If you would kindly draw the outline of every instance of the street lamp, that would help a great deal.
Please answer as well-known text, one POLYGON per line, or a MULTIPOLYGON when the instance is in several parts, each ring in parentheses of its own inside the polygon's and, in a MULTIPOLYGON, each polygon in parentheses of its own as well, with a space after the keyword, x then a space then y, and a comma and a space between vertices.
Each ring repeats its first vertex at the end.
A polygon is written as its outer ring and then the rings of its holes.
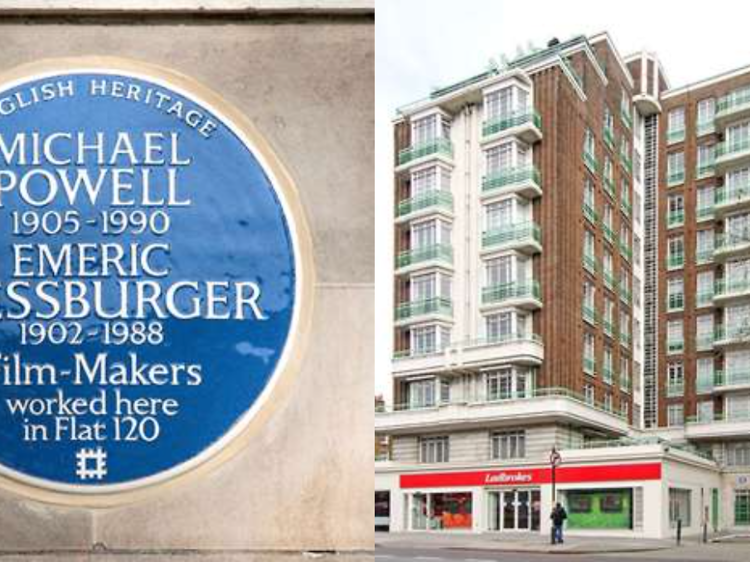
MULTIPOLYGON (((552 509, 556 509, 556 468, 562 461, 561 455, 557 450, 555 446, 553 446, 550 453, 549 460, 551 467, 552 498, 552 509)), ((555 536, 554 521, 551 530, 551 544, 555 544, 555 536)))

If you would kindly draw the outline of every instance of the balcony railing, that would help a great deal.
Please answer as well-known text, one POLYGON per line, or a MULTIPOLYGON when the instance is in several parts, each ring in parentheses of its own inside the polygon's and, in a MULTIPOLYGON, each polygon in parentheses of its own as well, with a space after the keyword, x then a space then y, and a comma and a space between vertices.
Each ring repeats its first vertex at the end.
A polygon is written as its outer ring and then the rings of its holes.
POLYGON ((667 396, 669 397, 684 396, 684 383, 672 383, 667 385, 667 396))
POLYGON ((489 230, 484 232, 482 238, 482 247, 485 248, 527 241, 532 241, 537 243, 541 243, 541 231, 539 225, 530 221, 525 222, 489 230))
POLYGON ((588 151, 584 150, 583 155, 583 159, 586 166, 592 174, 597 174, 598 170, 598 162, 594 154, 588 151))
POLYGON ((595 256, 585 253, 583 255, 583 267, 593 274, 596 274, 597 265, 595 256))
POLYGON ((684 225, 685 214, 683 209, 679 211, 672 211, 668 213, 667 220, 667 224, 668 228, 680 226, 684 225))
POLYGON ((623 106, 620 109, 621 118, 623 123, 628 129, 632 129, 632 113, 630 109, 623 106))
POLYGON ((615 234, 613 230, 609 225, 604 222, 601 223, 601 224, 605 240, 606 240, 610 243, 614 243, 615 235, 615 234))
POLYGON ((727 415, 721 412, 714 412, 712 416, 701 417, 699 415, 687 417, 685 421, 690 424, 711 423, 715 423, 719 422, 723 423, 740 422, 745 422, 750 421, 750 412, 736 413, 731 415, 727 415))
POLYGON ((682 293, 675 294, 669 295, 668 302, 668 311, 672 312, 673 311, 678 311, 683 310, 684 306, 684 294, 682 293))
POLYGON ((716 117, 722 117, 730 115, 733 113, 750 107, 750 90, 745 90, 735 93, 731 93, 719 99, 716 106, 716 117))
POLYGON ((614 335, 614 326, 613 321, 605 318, 602 323, 603 325, 603 330, 605 334, 611 337, 614 335))
POLYGON ((682 129, 669 131, 667 133, 667 144, 671 144, 684 141, 685 137, 685 130, 683 127, 682 129))
POLYGON ((716 154, 716 159, 724 159, 731 158, 740 154, 750 151, 750 137, 729 142, 727 141, 722 142, 717 145, 716 154))
POLYGON ((420 194, 400 202, 398 206, 397 213, 399 217, 404 216, 417 211, 429 208, 442 208, 451 211, 453 210, 453 196, 451 192, 443 190, 434 190, 420 194))
POLYGON ((730 327, 720 326, 715 329, 715 342, 725 344, 746 344, 750 343, 750 327, 742 326, 736 326, 730 327))
POLYGON ((613 129, 609 127, 604 127, 603 132, 603 137, 605 142, 610 149, 614 149, 615 143, 615 138, 613 129))
POLYGON ((430 141, 414 145, 400 151, 398 157, 398 161, 399 165, 403 165, 420 158, 436 154, 442 154, 451 158, 453 157, 453 146, 449 138, 441 137, 430 141))
POLYGON ((583 357, 583 368, 584 372, 593 375, 596 373, 595 359, 588 357, 583 357))
POLYGON ((631 216, 632 212, 632 205, 629 201, 625 199, 621 199, 621 210, 628 218, 631 216))
POLYGON ((713 120, 709 120, 711 121, 698 122, 696 126, 697 136, 701 136, 715 132, 715 128, 713 120))
POLYGON ((667 175, 667 182, 668 186, 673 186, 678 185, 684 183, 685 177, 685 173, 683 169, 682 171, 678 171, 672 172, 667 175))
POLYGON ((707 351, 713 349, 714 339, 713 334, 698 334, 696 337, 696 351, 707 351))
POLYGON ((735 205, 742 203, 750 202, 750 184, 743 184, 741 185, 723 186, 717 189, 715 199, 716 205, 723 206, 735 205))
POLYGON ((696 249, 696 260, 697 264, 702 265, 702 264, 711 263, 713 260, 713 255, 714 251, 712 247, 708 249, 696 249))
POLYGON ((482 303, 496 303, 514 299, 532 298, 540 301, 541 295, 539 281, 533 280, 532 281, 516 282, 502 284, 484 287, 482 291, 482 303))
POLYGON ((603 272, 604 283, 607 288, 614 290, 617 286, 617 282, 613 273, 613 272, 605 269, 603 272))
POLYGON ((750 233, 747 235, 731 233, 732 232, 718 233, 715 238, 715 251, 730 252, 740 250, 750 246, 750 233))
POLYGON ((699 221, 707 220, 713 218, 714 214, 714 205, 709 206, 697 207, 696 212, 698 222, 699 221))
POLYGON ((672 354, 681 353, 684 349, 684 340, 680 339, 681 340, 667 340, 667 349, 668 353, 672 354))
POLYGON ((715 174, 715 162, 711 161, 711 162, 703 164, 699 164, 696 169, 696 175, 697 179, 700 179, 712 176, 715 174))
POLYGON ((532 182, 538 186, 541 184, 540 172, 534 165, 522 166, 498 171, 489 174, 483 178, 482 185, 482 191, 487 192, 501 189, 528 182, 532 182))
POLYGON ((530 122, 540 130, 542 125, 540 114, 535 110, 531 108, 525 108, 515 111, 508 115, 502 115, 488 120, 483 123, 483 136, 487 137, 498 133, 530 122))
POLYGON ((596 312, 594 307, 583 304, 582 311, 584 320, 596 326, 598 316, 596 312))
POLYGON ((630 156, 621 152, 620 158, 620 162, 622 166, 628 174, 628 175, 632 175, 632 160, 630 156))
POLYGON ((612 368, 605 365, 602 370, 602 379, 605 383, 610 384, 612 384, 614 377, 613 371, 612 368))
POLYGON ((619 293, 620 299, 624 302, 629 305, 632 299, 632 294, 629 288, 623 284, 619 288, 619 293))
POLYGON ((631 336, 630 334, 626 332, 620 331, 619 336, 620 342, 622 346, 626 347, 626 348, 630 346, 631 342, 631 336))
POLYGON ((698 393, 708 393, 713 391, 714 389, 716 378, 716 373, 711 373, 702 376, 698 375, 696 379, 696 389, 698 393))
POLYGON ((738 295, 750 294, 750 279, 722 279, 715 282, 715 295, 719 297, 738 295))
POLYGON ((750 368, 735 368, 723 371, 716 371, 714 379, 714 386, 718 388, 723 388, 735 386, 741 386, 750 385, 750 368))
POLYGON ((684 264, 684 254, 676 254, 668 256, 667 261, 667 265, 670 270, 683 268, 684 264))
POLYGON ((612 177, 608 177, 605 175, 603 179, 603 185, 604 191, 610 195, 614 200, 615 196, 615 190, 614 181, 612 177))
POLYGON ((396 267, 400 268, 427 261, 435 260, 450 264, 452 264, 453 258, 453 250, 451 246, 447 244, 435 244, 401 252, 396 259, 396 267))
POLYGON ((713 290, 703 291, 698 291, 696 294, 696 306, 699 307, 709 306, 713 303, 714 294, 713 290))
POLYGON ((449 298, 441 297, 434 297, 434 298, 418 300, 399 304, 396 309, 396 320, 402 320, 430 314, 438 314, 447 316, 451 316, 453 311, 452 307, 452 303, 449 298))
POLYGON ((628 261, 632 261, 632 250, 629 244, 629 240, 623 240, 621 237, 619 241, 619 246, 620 254, 628 261))

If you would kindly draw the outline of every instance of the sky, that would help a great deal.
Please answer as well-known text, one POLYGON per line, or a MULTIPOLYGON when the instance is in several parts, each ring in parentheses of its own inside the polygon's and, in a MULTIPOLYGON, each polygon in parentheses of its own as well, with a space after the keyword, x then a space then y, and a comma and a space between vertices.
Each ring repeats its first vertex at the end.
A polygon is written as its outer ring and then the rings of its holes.
POLYGON ((747 44, 750 5, 736 0, 713 0, 707 10, 685 10, 686 3, 651 0, 559 0, 376 0, 376 173, 376 247, 375 392, 390 398, 390 371, 392 348, 393 199, 392 122, 397 107, 427 96, 433 87, 447 85, 483 71, 490 60, 504 54, 513 59, 519 48, 544 47, 554 36, 562 41, 577 35, 593 35, 605 30, 609 33, 622 57, 640 50, 655 52, 660 59, 672 87, 677 87, 745 65, 750 65, 750 49, 747 44))

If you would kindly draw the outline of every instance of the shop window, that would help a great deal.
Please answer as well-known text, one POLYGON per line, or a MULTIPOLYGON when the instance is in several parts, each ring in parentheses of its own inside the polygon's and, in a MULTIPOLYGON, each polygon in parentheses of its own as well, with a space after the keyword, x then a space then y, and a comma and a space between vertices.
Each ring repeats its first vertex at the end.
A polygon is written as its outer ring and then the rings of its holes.
POLYGON ((612 489, 610 490, 569 490, 565 491, 566 506, 569 513, 568 526, 572 529, 632 529, 632 489, 612 489))
POLYGON ((470 530, 473 524, 472 519, 472 495, 469 491, 459 493, 448 493, 414 494, 412 498, 412 529, 419 530, 470 530))

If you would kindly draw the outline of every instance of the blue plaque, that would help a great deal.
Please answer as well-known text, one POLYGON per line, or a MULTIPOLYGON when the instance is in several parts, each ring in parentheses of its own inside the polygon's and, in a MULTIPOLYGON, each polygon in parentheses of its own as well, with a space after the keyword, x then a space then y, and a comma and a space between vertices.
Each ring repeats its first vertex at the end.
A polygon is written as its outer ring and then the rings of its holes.
POLYGON ((0 82, 0 401, 0 473, 23 484, 64 492, 107 493, 130 490, 177 476, 217 454, 246 429, 266 401, 291 352, 300 304, 299 217, 265 155, 230 111, 225 112, 214 98, 191 89, 185 77, 136 71, 134 65, 64 65, 0 82))

